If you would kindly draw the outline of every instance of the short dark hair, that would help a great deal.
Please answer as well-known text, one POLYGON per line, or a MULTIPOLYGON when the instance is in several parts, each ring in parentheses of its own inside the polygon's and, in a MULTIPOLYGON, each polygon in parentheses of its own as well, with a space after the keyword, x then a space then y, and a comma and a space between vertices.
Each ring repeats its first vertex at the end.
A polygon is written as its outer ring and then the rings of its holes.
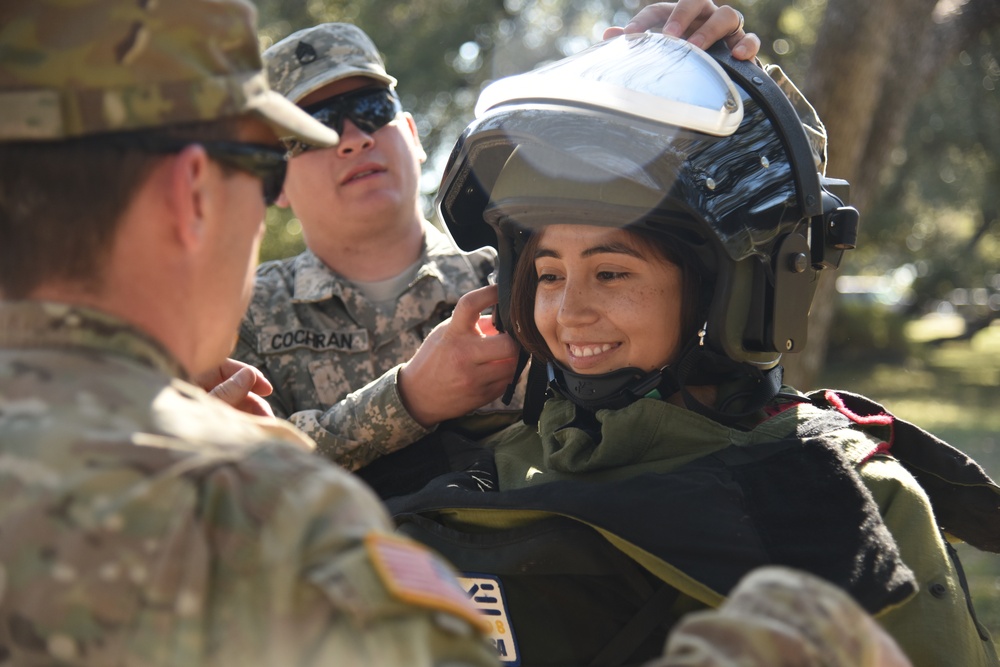
POLYGON ((0 295, 7 299, 22 299, 45 282, 54 280, 71 281, 89 289, 97 289, 101 283, 103 268, 122 217, 135 192, 148 177, 153 167, 163 156, 137 148, 157 138, 176 138, 203 141, 236 139, 239 125, 235 118, 183 124, 133 132, 95 135, 60 141, 0 143, 0 295))
MULTIPOLYGON (((536 292, 538 284, 534 261, 534 256, 539 243, 540 233, 535 232, 528 239, 518 257, 511 283, 510 315, 511 329, 510 333, 532 356, 551 362, 553 357, 535 323, 534 314, 536 292)), ((682 344, 695 335, 704 316, 705 306, 703 296, 702 273, 694 262, 689 259, 690 253, 683 252, 681 244, 670 237, 652 233, 640 228, 625 228, 643 249, 649 249, 659 258, 678 266, 681 270, 681 338, 682 344)))

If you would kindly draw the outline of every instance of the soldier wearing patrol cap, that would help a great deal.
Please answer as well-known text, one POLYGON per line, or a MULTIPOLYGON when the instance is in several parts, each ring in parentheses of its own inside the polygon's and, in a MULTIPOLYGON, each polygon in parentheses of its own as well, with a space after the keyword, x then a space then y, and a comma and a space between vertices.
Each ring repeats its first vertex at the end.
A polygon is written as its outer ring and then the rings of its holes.
POLYGON ((260 369, 275 389, 268 399, 275 416, 286 418, 316 440, 319 452, 349 469, 357 469, 430 433, 442 419, 463 415, 499 397, 512 374, 515 349, 508 336, 484 336, 478 331, 479 313, 496 301, 493 287, 482 290, 493 267, 494 252, 487 248, 461 252, 447 236, 423 218, 419 193, 420 166, 426 159, 412 115, 403 111, 395 89, 396 79, 387 73, 377 47, 359 27, 343 23, 326 23, 293 33, 263 53, 271 85, 343 137, 336 148, 320 149, 292 140, 289 173, 279 205, 290 205, 302 225, 307 248, 301 255, 262 265, 234 356, 260 369), (456 316, 431 336, 431 332, 454 312, 456 316))
POLYGON ((187 381, 225 359, 250 294, 265 205, 280 193, 286 162, 279 138, 331 146, 339 137, 269 89, 258 53, 253 6, 240 0, 171 0, 167 2, 17 0, 0 5, 0 389, 0 663, 23 665, 150 665, 447 664, 491 665, 494 659, 479 630, 480 622, 444 563, 421 547, 391 534, 386 514, 372 493, 340 469, 311 454, 313 443, 287 424, 240 414, 187 381))

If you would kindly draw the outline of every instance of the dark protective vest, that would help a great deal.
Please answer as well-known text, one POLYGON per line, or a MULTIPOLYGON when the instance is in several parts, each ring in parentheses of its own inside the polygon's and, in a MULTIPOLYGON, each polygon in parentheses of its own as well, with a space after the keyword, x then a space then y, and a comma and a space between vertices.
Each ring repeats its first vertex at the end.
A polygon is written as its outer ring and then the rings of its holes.
MULTIPOLYGON (((749 447, 730 447, 665 474, 643 474, 616 482, 553 481, 538 486, 500 492, 490 491, 491 453, 444 433, 401 456, 447 464, 452 472, 437 476, 415 493, 386 499, 400 531, 440 551, 464 574, 462 582, 485 615, 502 661, 512 665, 638 665, 661 654, 666 636, 679 614, 692 608, 675 604, 679 600, 716 607, 743 576, 760 565, 775 564, 803 569, 840 585, 872 614, 907 600, 915 585, 854 466, 823 440, 823 435, 850 424, 844 414, 832 410, 798 429, 795 438, 749 447)), ((949 531, 984 549, 997 550, 998 488, 967 457, 910 425, 896 426, 891 444, 914 460, 918 478, 932 476, 938 488, 929 487, 936 509, 943 503, 949 531), (966 512, 970 494, 981 494, 978 511, 966 512)), ((864 415, 864 399, 848 396, 854 409, 864 415)), ((378 489, 380 476, 369 474, 378 489)))

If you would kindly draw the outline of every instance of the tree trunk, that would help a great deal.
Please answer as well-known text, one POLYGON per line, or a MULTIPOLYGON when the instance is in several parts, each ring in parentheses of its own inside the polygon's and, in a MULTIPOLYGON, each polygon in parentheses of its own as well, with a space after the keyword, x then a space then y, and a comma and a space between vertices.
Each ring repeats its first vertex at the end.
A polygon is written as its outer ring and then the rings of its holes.
MULTIPOLYGON (((969 0, 949 14, 935 14, 936 0, 829 0, 811 59, 811 68, 801 86, 826 125, 829 138, 827 175, 848 180, 852 187, 851 203, 862 212, 861 243, 864 243, 864 211, 873 198, 893 149, 900 144, 916 102, 944 66, 950 65, 958 51, 976 35, 1000 23, 1000 4, 995 0, 969 0)), ((824 275, 818 288, 810 316, 807 347, 801 354, 787 355, 783 360, 787 382, 803 389, 813 387, 825 359, 829 331, 836 303, 835 275, 824 275)))

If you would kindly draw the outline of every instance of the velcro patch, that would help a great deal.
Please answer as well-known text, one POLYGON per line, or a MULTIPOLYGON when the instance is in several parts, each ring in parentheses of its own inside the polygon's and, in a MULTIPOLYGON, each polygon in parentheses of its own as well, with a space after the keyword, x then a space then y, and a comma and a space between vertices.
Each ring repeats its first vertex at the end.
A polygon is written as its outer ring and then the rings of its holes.
POLYGON ((459 583, 464 590, 468 599, 472 601, 487 624, 487 635, 496 650, 501 664, 513 667, 520 665, 520 658, 512 628, 500 579, 492 575, 468 573, 458 577, 459 583))
POLYGON ((280 353, 296 349, 307 349, 320 352, 334 351, 344 353, 354 353, 367 351, 371 348, 367 329, 359 329, 343 331, 318 331, 310 329, 300 328, 284 331, 267 331, 258 333, 258 349, 263 354, 271 354, 280 353))
POLYGON ((377 572, 389 592, 401 601, 436 611, 444 611, 462 618, 477 628, 484 629, 482 618, 456 580, 454 572, 437 556, 425 548, 406 539, 379 533, 369 533, 365 538, 365 545, 377 572))

